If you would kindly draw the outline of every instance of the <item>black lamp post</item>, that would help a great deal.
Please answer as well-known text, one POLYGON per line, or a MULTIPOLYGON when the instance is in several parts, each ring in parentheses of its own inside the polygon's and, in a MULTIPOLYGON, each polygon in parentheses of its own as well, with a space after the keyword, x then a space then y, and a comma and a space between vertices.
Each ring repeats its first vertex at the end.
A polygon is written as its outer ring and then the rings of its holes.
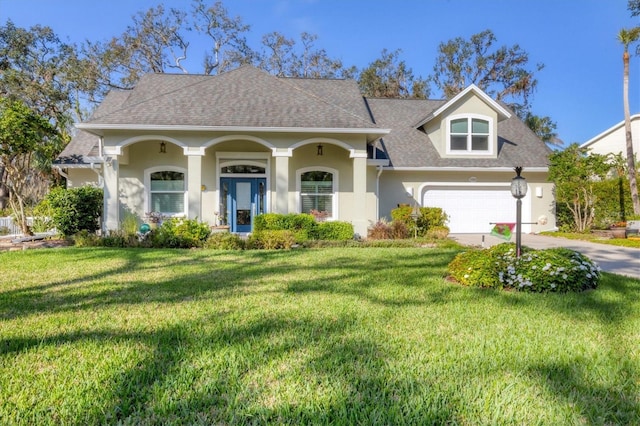
POLYGON ((526 196, 527 190, 527 183, 525 178, 521 177, 521 173, 524 167, 519 166, 514 168, 517 175, 511 180, 511 193, 513 197, 517 199, 516 206, 517 211, 516 212, 516 257, 519 258, 521 254, 521 233, 522 219, 521 215, 522 205, 522 198, 526 196))

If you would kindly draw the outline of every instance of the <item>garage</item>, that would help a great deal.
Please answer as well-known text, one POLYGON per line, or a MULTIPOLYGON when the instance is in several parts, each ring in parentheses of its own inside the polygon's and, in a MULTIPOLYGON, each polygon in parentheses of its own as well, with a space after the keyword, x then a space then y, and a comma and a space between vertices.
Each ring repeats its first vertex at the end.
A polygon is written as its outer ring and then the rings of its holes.
MULTIPOLYGON (((424 192, 423 207, 441 207, 449 217, 448 225, 451 233, 489 233, 493 226, 489 223, 501 222, 516 223, 516 200, 512 197, 509 186, 501 185, 496 187, 486 186, 467 186, 427 187, 424 192)), ((529 222, 529 203, 527 197, 523 201, 522 217, 524 222, 529 222)), ((531 226, 523 226, 523 232, 529 232, 531 226)))

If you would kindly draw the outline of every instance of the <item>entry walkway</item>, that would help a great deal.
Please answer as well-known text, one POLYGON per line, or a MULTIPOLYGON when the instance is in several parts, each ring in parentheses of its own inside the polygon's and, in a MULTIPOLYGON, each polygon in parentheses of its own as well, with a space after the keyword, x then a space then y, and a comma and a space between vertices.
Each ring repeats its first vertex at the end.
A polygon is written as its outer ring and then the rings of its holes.
MULTIPOLYGON (((522 234, 522 245, 536 249, 542 249, 556 247, 563 247, 577 251, 585 255, 598 264, 604 271, 640 279, 640 249, 614 246, 606 244, 601 244, 584 241, 553 237, 534 234, 522 234)), ((489 247, 506 241, 489 234, 450 234, 450 238, 465 246, 489 247)), ((514 234, 510 242, 516 242, 514 234)))

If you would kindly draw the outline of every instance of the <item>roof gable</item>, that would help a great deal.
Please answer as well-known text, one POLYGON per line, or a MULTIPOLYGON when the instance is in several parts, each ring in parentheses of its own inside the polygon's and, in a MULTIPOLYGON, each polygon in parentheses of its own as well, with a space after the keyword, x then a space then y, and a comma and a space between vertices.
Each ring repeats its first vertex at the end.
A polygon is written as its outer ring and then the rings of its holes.
POLYGON ((418 128, 423 126, 435 118, 441 115, 461 101, 469 94, 474 95, 479 98, 497 113, 499 120, 507 119, 511 117, 511 113, 490 97, 483 91, 473 84, 472 84, 465 89, 420 120, 414 126, 418 128))

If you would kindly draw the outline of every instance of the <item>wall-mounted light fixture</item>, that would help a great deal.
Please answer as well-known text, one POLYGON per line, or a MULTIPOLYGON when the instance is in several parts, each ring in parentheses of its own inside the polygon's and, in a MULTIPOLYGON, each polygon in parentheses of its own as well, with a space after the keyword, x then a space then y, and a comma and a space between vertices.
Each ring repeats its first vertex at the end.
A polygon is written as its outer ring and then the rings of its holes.
POLYGON ((160 141, 160 151, 158 152, 162 153, 166 153, 166 144, 163 140, 161 143, 160 141))
POLYGON ((317 154, 318 156, 322 156, 323 154, 323 146, 324 145, 321 144, 317 145, 317 154))

